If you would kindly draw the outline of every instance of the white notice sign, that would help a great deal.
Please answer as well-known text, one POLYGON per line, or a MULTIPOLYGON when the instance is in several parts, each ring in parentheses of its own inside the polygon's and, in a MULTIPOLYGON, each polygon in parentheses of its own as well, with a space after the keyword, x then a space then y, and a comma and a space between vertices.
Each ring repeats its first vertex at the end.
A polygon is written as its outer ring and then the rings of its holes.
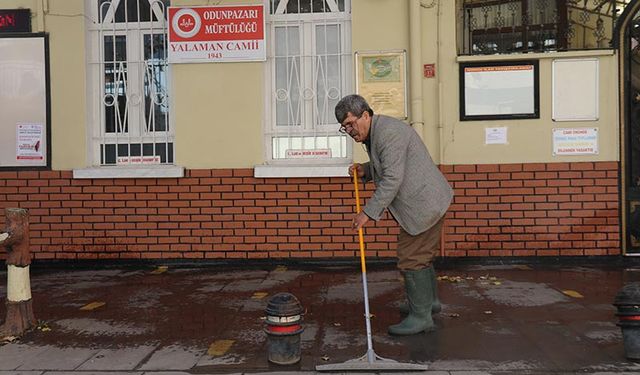
POLYGON ((123 157, 117 157, 117 165, 130 164, 161 164, 161 156, 125 156, 123 157))
POLYGON ((493 128, 485 128, 485 144, 507 144, 507 127, 495 127, 493 128))
POLYGON ((558 128, 553 130, 553 156, 564 155, 575 155, 598 154, 598 128, 558 128))
POLYGON ((16 161, 44 161, 44 128, 43 124, 22 124, 18 123, 16 127, 16 161))
POLYGON ((289 158, 331 158, 331 149, 307 149, 309 150, 301 149, 287 149, 286 152, 286 157, 289 158))

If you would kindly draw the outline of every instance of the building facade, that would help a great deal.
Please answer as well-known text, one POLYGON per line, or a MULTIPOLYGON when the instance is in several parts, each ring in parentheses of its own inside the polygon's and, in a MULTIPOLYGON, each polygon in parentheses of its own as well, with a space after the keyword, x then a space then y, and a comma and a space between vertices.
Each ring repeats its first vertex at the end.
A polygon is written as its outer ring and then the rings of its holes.
MULTIPOLYGON (((402 118, 417 130, 456 192, 442 235, 442 257, 640 255, 640 146, 637 110, 640 106, 639 1, 509 0, 222 0, 3 0, 2 9, 28 9, 31 33, 2 32, 3 19, 0 15, 0 107, 6 115, 0 126, 7 136, 0 144, 10 156, 0 156, 0 206, 30 209, 32 251, 36 259, 225 259, 354 257, 360 247, 349 225, 356 204, 347 165, 368 160, 365 151, 338 130, 332 108, 342 96, 356 92, 366 95, 376 111, 402 118), (206 29, 215 34, 243 27, 241 10, 263 9, 256 25, 264 35, 249 43, 176 44, 172 29, 194 26, 188 21, 204 8, 212 12, 195 23, 227 16, 225 29, 206 29), (33 67, 45 73, 33 75, 22 63, 1 56, 32 37, 43 40, 44 59, 33 67), (44 116, 30 119, 27 80, 18 76, 45 82, 44 116), (15 144, 37 139, 40 134, 47 151, 22 151, 15 144), (42 155, 42 165, 21 163, 19 155, 42 155), (19 125, 43 124, 40 133, 29 136, 19 125), (236 51, 227 59, 218 48, 236 51), (190 55, 205 51, 205 61, 190 55)), ((394 257, 397 224, 388 216, 365 229, 365 242, 370 256, 394 257)), ((374 187, 366 185, 362 197, 369 197, 374 187)))

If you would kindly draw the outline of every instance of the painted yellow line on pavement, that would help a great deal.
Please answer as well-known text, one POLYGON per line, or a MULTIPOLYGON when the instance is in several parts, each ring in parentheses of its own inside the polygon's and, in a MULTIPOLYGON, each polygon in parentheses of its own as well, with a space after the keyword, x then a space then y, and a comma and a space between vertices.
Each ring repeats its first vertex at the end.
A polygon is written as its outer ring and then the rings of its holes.
POLYGON ((153 274, 160 274, 166 272, 168 270, 168 266, 160 266, 155 269, 155 270, 150 273, 153 274))
POLYGON ((103 306, 107 304, 104 302, 99 302, 95 301, 97 302, 92 302, 80 308, 80 310, 88 311, 93 310, 94 310, 103 306))
POLYGON ((578 292, 573 290, 563 290, 562 292, 566 295, 567 295, 574 298, 584 298, 584 296, 578 292))
POLYGON ((235 340, 218 340, 213 342, 210 346, 208 350, 208 354, 211 356, 221 356, 225 354, 231 347, 234 344, 235 340))
POLYGON ((276 267, 274 271, 277 272, 283 272, 287 271, 287 267, 283 265, 280 265, 276 267))
POLYGON ((267 296, 269 294, 266 292, 255 292, 252 296, 251 298, 254 299, 261 299, 267 296))

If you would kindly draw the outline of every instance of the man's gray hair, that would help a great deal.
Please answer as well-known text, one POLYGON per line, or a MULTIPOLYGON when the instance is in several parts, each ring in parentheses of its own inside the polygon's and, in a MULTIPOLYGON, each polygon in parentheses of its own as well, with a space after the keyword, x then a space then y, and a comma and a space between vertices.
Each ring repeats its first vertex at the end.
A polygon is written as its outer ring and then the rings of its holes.
POLYGON ((349 112, 354 116, 359 117, 366 111, 373 117, 373 111, 369 105, 363 97, 359 95, 353 94, 344 97, 339 101, 335 108, 335 115, 337 120, 341 125, 347 116, 349 112))

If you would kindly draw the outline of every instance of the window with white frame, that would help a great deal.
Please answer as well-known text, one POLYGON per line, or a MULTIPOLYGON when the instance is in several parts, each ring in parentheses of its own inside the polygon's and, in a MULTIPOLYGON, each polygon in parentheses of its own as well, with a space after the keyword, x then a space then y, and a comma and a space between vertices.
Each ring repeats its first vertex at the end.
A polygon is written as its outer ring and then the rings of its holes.
POLYGON ((170 122, 167 51, 167 10, 170 0, 86 0, 94 21, 89 27, 90 41, 88 75, 88 95, 92 164, 96 166, 123 165, 174 164, 174 125, 170 122))
POLYGON ((341 97, 351 92, 350 0, 268 0, 268 70, 266 86, 268 99, 265 130, 267 161, 284 163, 348 163, 351 157, 351 144, 345 135, 338 132, 339 126, 334 115, 334 108, 341 97))

